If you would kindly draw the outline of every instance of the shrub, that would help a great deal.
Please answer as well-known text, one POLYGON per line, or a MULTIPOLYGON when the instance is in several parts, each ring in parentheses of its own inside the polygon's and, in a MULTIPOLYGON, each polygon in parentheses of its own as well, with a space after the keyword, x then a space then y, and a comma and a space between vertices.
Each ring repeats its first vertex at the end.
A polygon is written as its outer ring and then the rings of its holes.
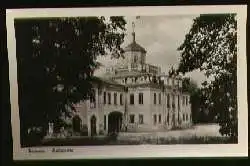
POLYGON ((99 133, 99 135, 104 135, 104 131, 102 130, 100 130, 99 133))

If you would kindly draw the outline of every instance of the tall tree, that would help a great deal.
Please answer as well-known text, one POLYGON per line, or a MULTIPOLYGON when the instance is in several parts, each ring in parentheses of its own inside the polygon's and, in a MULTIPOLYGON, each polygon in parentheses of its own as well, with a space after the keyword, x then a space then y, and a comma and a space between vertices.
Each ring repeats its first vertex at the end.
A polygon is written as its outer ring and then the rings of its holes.
POLYGON ((236 86, 237 80, 236 76, 237 68, 237 35, 236 31, 237 29, 236 14, 219 14, 217 15, 201 15, 195 19, 191 28, 184 41, 178 49, 181 54, 181 60, 178 68, 175 72, 184 74, 186 73, 198 69, 205 72, 205 75, 212 81, 204 82, 203 94, 206 95, 209 111, 211 111, 217 116, 217 121, 221 126, 220 130, 221 134, 229 136, 233 138, 237 138, 238 134, 237 101, 237 90, 236 86))
POLYGON ((188 92, 190 95, 190 100, 192 113, 192 117, 193 123, 199 123, 208 122, 208 116, 206 113, 207 108, 206 107, 206 99, 202 92, 201 88, 199 88, 197 84, 191 78, 185 77, 183 79, 183 90, 184 92, 188 92))
POLYGON ((94 70, 99 66, 96 60, 97 56, 105 55, 109 53, 116 57, 122 54, 120 46, 123 41, 126 21, 121 17, 112 17, 108 18, 102 17, 78 17, 76 18, 22 19, 15 20, 15 29, 17 52, 19 98, 19 102, 21 126, 21 132, 24 138, 27 133, 27 129, 33 126, 44 126, 51 122, 56 122, 63 112, 66 116, 70 116, 71 111, 75 109, 74 105, 80 101, 89 97, 91 87, 91 80, 94 70))

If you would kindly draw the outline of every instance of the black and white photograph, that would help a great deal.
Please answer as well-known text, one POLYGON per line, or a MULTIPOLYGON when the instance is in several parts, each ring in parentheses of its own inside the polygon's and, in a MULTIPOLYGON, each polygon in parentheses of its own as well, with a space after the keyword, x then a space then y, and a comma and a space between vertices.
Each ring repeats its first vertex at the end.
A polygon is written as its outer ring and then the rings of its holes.
MULTIPOLYGON (((142 146, 164 147, 169 151, 168 146, 177 147, 202 145, 203 149, 210 145, 219 149, 219 145, 235 147, 240 144, 240 130, 246 132, 243 136, 243 144, 247 142, 247 119, 245 123, 239 126, 241 118, 247 118, 246 84, 246 65, 244 61, 246 57, 245 46, 245 36, 239 36, 239 19, 244 18, 241 22, 245 23, 246 15, 237 13, 240 8, 231 12, 196 12, 165 13, 164 7, 161 13, 153 15, 153 11, 161 10, 154 6, 152 11, 147 13, 143 10, 135 13, 136 7, 132 11, 122 8, 121 13, 116 13, 109 9, 103 10, 92 15, 52 15, 36 12, 33 17, 31 12, 27 12, 28 17, 12 17, 12 43, 15 47, 9 55, 10 71, 15 73, 10 79, 12 99, 15 103, 12 107, 12 119, 13 141, 18 140, 19 149, 27 149, 28 153, 46 153, 44 148, 52 147, 50 155, 54 152, 63 153, 74 153, 74 148, 84 147, 86 152, 88 148, 102 148, 131 147, 143 150, 142 146), (243 46, 239 44, 243 38, 243 46), (13 69, 10 64, 15 64, 13 69)), ((64 9, 69 13, 75 9, 64 9)), ((244 23, 240 29, 246 31, 244 23)), ((76 9, 80 12, 87 9, 76 9)))

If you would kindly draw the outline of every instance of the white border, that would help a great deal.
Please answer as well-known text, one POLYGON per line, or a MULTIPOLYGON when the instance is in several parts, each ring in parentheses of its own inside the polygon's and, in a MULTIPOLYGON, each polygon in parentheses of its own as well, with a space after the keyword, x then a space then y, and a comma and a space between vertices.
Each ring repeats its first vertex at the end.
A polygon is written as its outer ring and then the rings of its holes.
POLYGON ((228 5, 226 6, 186 6, 164 7, 127 7, 91 8, 79 8, 41 9, 9 9, 6 13, 7 39, 9 62, 10 89, 11 109, 11 118, 13 142, 13 156, 14 160, 61 159, 73 159, 118 158, 131 158, 154 157, 208 157, 241 156, 248 156, 248 126, 247 87, 247 75, 246 52, 246 31, 247 5, 228 5), (146 15, 146 16, 165 15, 210 14, 208 13, 237 13, 238 35, 238 59, 237 63, 238 67, 237 74, 238 94, 239 138, 238 144, 216 145, 147 145, 125 146, 89 146, 67 147, 69 148, 73 148, 74 152, 60 153, 52 153, 51 151, 52 147, 42 147, 38 149, 45 149, 46 153, 29 153, 27 148, 20 148, 20 127, 18 101, 17 75, 16 52, 15 34, 14 25, 14 18, 49 17, 59 17, 94 16, 107 16, 114 15, 127 16, 146 15))

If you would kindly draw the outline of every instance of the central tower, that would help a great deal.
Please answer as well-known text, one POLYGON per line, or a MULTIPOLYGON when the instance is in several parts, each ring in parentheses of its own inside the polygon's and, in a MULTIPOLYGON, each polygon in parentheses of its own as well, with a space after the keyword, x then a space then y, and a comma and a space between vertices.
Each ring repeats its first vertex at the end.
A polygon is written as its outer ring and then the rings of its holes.
POLYGON ((135 33, 135 24, 133 21, 132 26, 132 30, 133 28, 132 35, 132 41, 129 45, 124 48, 125 53, 124 54, 125 58, 125 62, 124 64, 133 67, 131 68, 136 67, 139 65, 144 65, 146 60, 146 50, 136 42, 135 33))

